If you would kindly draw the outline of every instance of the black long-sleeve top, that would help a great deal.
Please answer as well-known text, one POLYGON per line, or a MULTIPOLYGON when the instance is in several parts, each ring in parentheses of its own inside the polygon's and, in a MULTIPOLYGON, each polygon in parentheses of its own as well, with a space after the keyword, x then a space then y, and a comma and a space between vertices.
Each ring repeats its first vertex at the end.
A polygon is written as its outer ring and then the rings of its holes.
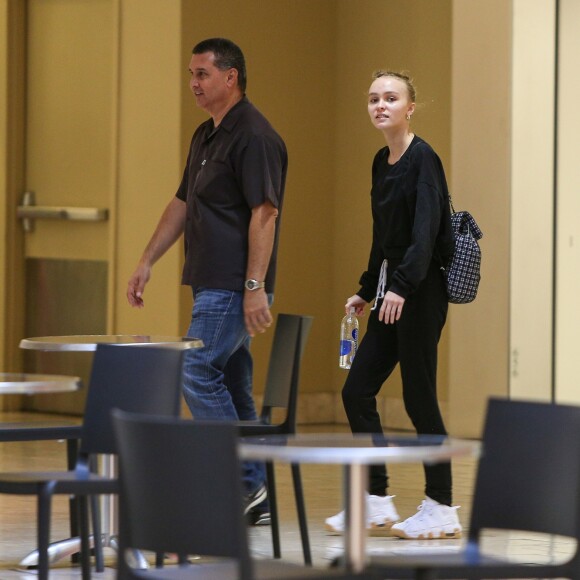
POLYGON ((383 259, 392 260, 396 266, 388 289, 405 299, 415 291, 426 276, 432 259, 438 260, 445 266, 453 253, 454 241, 451 226, 448 189, 442 163, 430 145, 415 135, 410 145, 401 158, 393 165, 388 165, 389 148, 385 147, 379 150, 374 159, 372 167, 371 201, 373 220, 373 240, 367 269, 360 278, 361 289, 357 294, 369 303, 375 297, 383 259))

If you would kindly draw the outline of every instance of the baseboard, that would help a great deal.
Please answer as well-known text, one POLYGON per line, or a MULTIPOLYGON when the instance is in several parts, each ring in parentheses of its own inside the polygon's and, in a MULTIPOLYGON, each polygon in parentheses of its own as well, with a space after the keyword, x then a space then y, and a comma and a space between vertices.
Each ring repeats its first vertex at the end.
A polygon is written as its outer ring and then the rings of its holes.
MULTIPOLYGON (((347 424, 347 419, 344 410, 340 393, 300 393, 297 416, 299 424, 347 424)), ((384 427, 399 430, 414 430, 413 426, 406 413, 402 399, 391 397, 384 397, 378 396, 377 403, 384 427)), ((440 403, 443 418, 447 416, 447 405, 445 401, 440 403)))

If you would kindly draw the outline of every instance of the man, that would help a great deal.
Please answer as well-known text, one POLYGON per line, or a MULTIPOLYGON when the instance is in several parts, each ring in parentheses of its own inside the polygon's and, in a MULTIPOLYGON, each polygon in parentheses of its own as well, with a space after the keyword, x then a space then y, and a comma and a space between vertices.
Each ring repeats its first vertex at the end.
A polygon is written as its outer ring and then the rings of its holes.
MULTIPOLYGON (((212 117, 199 126, 193 136, 181 184, 174 198, 169 202, 128 284, 127 299, 133 307, 143 307, 143 293, 155 262, 184 234, 185 254, 182 283, 192 286, 194 303, 189 335, 203 340, 205 347, 188 352, 184 368, 184 397, 195 419, 224 420, 256 420, 256 412, 252 396, 252 359, 249 349, 250 338, 266 330, 272 323, 270 308, 273 295, 279 225, 287 168, 287 154, 284 142, 265 118, 245 97, 246 73, 244 57, 238 46, 226 39, 213 38, 201 42, 194 47, 189 69, 191 76, 190 87, 198 105, 212 117)), ((246 511, 256 510, 254 523, 268 523, 264 469, 260 463, 244 463, 244 480, 248 494, 246 511)))

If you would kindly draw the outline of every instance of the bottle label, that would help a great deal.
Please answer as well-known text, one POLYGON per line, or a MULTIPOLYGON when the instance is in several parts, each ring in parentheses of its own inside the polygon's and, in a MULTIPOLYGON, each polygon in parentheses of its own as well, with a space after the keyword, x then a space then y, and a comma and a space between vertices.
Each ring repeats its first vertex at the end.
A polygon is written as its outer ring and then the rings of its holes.
POLYGON ((340 339, 340 356, 344 356, 349 354, 350 353, 352 348, 352 344, 350 340, 346 340, 342 339, 341 341, 340 339))
POLYGON ((358 341, 358 330, 357 328, 353 328, 352 331, 352 338, 355 342, 358 341))

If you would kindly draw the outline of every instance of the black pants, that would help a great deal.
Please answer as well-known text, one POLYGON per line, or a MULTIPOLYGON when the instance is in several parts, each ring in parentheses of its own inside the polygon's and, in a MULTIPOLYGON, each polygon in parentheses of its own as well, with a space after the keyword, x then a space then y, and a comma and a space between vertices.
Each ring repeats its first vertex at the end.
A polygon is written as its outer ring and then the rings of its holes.
MULTIPOLYGON (((443 276, 436 263, 432 262, 428 275, 416 292, 405 301, 401 317, 395 324, 386 324, 378 320, 379 304, 375 310, 371 311, 366 332, 360 344, 342 392, 344 406, 353 433, 382 433, 381 421, 376 406, 376 395, 397 364, 400 364, 405 408, 418 434, 447 435, 438 404, 436 389, 437 355, 438 342, 446 319, 448 304, 443 276)), ((426 482, 425 494, 439 503, 451 505, 451 494, 452 480, 450 462, 424 466, 426 482)), ((374 495, 385 495, 388 484, 386 465, 377 465, 370 468, 369 492, 374 495)), ((389 274, 396 266, 389 262, 389 274)), ((387 290, 390 283, 390 277, 388 273, 387 290)))

